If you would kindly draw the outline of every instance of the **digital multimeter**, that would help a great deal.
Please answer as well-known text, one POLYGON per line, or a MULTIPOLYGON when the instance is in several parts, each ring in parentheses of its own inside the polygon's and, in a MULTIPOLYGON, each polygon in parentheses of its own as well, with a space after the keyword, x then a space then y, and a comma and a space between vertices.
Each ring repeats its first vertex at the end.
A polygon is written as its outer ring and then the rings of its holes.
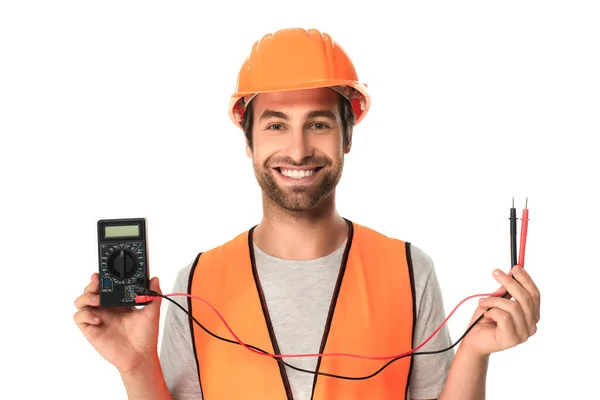
POLYGON ((131 219, 109 219, 99 220, 97 224, 100 289, 100 305, 105 307, 124 306, 140 306, 148 303, 135 303, 136 287, 149 288, 149 277, 146 218, 133 218, 131 219))

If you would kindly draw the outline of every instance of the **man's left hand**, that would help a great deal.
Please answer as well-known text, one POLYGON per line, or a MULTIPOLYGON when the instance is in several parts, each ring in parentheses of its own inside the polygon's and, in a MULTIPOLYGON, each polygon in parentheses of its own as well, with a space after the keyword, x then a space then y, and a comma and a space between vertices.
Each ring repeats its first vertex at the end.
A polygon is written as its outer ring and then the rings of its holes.
POLYGON ((472 319, 471 324, 484 313, 484 316, 473 328, 463 340, 462 347, 478 355, 484 356, 516 346, 528 340, 537 330, 537 324, 540 319, 540 292, 529 274, 520 266, 516 265, 512 270, 514 278, 499 270, 494 271, 494 278, 503 286, 492 296, 481 299, 472 319), (514 299, 498 297, 507 290, 514 299))

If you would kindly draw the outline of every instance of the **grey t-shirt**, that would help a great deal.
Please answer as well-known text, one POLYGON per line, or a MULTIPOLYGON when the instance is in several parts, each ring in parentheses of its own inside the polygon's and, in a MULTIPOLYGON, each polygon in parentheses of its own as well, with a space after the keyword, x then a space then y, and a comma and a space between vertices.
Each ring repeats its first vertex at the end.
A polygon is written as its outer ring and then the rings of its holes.
MULTIPOLYGON (((254 246, 257 270, 281 354, 318 353, 346 242, 335 251, 325 257, 308 261, 285 260, 271 256, 254 246)), ((192 342, 188 315, 169 302, 160 352, 161 363, 165 379, 174 400, 202 400, 192 342)), ((444 320, 445 312, 440 289, 431 258, 418 248, 411 244, 411 256, 413 265, 417 319, 415 327, 413 348, 427 339, 444 320)), ((412 374, 409 384, 409 398, 413 400, 434 399, 438 397, 444 385, 454 353, 450 350, 437 355, 422 355, 414 357, 412 374)), ((286 366, 294 400, 310 400, 314 375, 294 370, 286 366)), ((447 347, 452 343, 446 325, 419 351, 437 350, 447 347)), ((179 271, 174 287, 173 292, 187 292, 191 263, 179 271)), ((305 369, 316 370, 317 357, 285 359, 289 364, 305 369)), ((172 298, 187 309, 187 297, 172 298)))

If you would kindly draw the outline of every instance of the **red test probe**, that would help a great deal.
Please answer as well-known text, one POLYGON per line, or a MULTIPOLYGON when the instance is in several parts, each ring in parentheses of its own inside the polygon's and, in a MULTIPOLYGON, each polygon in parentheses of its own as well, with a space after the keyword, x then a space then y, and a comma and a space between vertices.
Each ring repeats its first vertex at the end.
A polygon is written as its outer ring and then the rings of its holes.
POLYGON ((526 197, 525 207, 522 212, 521 225, 521 232, 520 241, 519 256, 518 265, 524 267, 525 257, 526 239, 527 235, 528 223, 529 220, 528 215, 528 208, 527 206, 528 200, 526 197))

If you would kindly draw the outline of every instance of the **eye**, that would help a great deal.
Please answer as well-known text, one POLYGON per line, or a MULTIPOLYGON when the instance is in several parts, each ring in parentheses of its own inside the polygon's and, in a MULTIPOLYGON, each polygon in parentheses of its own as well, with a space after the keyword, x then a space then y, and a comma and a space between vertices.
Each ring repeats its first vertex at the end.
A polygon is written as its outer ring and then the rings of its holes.
POLYGON ((283 129, 283 125, 276 123, 272 124, 271 124, 265 129, 270 130, 279 130, 283 129))
POLYGON ((328 129, 330 127, 326 124, 321 122, 317 122, 311 125, 311 127, 318 130, 328 129))

